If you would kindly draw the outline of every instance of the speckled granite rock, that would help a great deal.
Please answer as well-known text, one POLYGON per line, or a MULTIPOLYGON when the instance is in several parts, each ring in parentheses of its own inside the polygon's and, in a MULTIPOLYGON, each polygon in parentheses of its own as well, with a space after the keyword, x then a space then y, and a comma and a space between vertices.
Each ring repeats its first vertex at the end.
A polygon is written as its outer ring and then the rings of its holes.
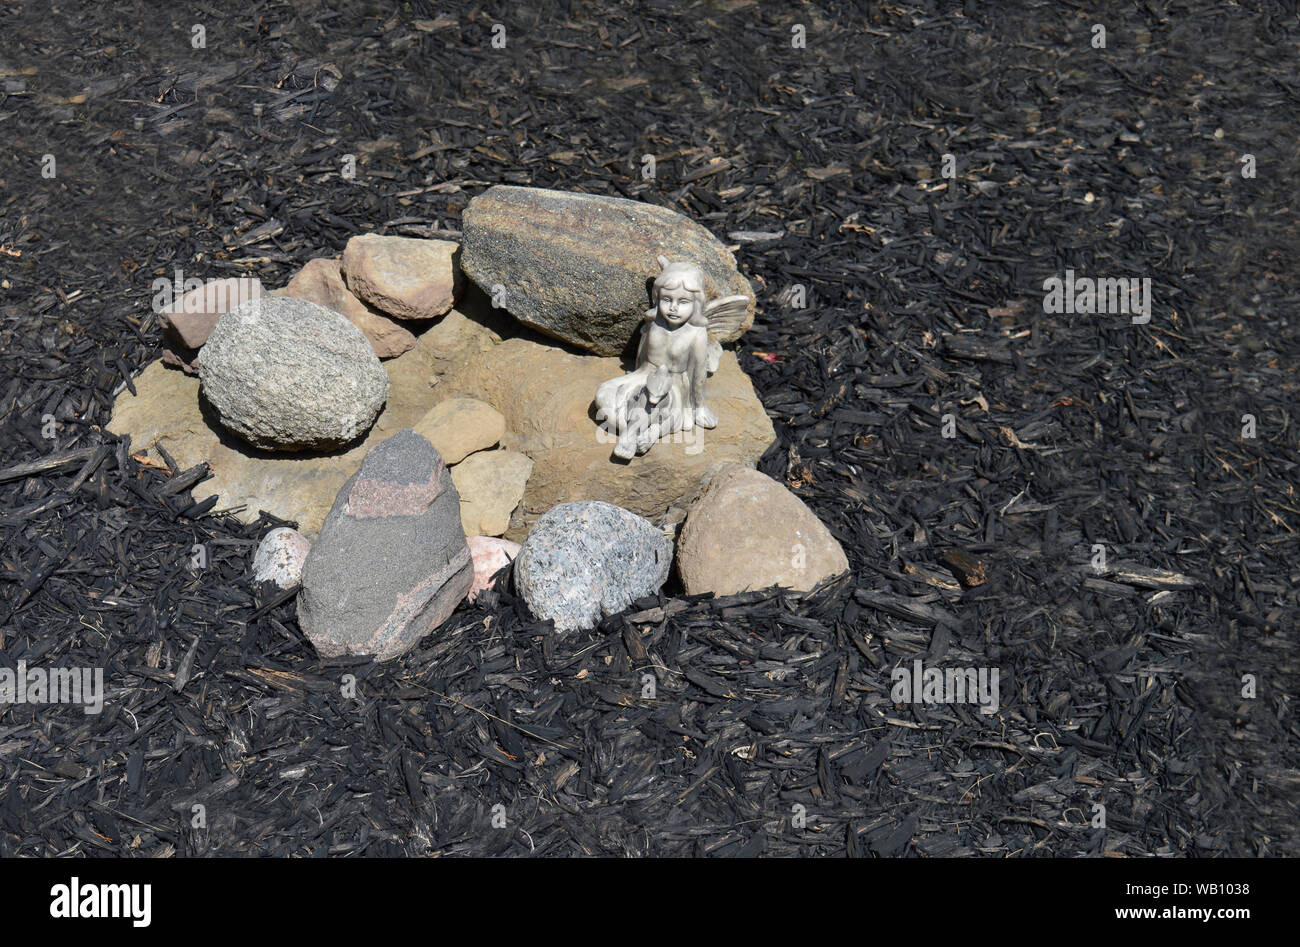
POLYGON ((322 656, 371 655, 382 661, 397 658, 445 621, 471 588, 475 567, 460 522, 459 499, 446 466, 428 441, 406 428, 374 448, 340 492, 305 563, 297 607, 300 627, 322 656))
POLYGON ((515 584, 535 616, 554 620, 557 632, 594 628, 602 618, 625 609, 634 599, 655 593, 667 579, 672 553, 661 532, 644 518, 611 504, 591 501, 559 504, 543 515, 530 532, 515 561, 515 584))
POLYGON ((242 304, 220 318, 199 356, 201 390, 224 427, 257 447, 269 450, 327 450, 346 445, 368 431, 388 398, 388 376, 365 336, 340 313, 306 300, 266 296, 242 304))
POLYGON ((744 326, 722 340, 732 341, 749 328, 753 321, 752 287, 738 271, 732 253, 704 227, 669 209, 632 200, 544 189, 499 185, 474 198, 462 214, 463 240, 461 269, 488 295, 497 284, 505 289, 504 308, 522 322, 598 355, 619 355, 627 348, 649 303, 647 281, 660 272, 657 255, 694 262, 703 268, 710 298, 742 293, 752 300, 744 326))
POLYGON ((304 564, 312 544, 296 530, 286 527, 272 529, 264 536, 256 551, 252 565, 254 582, 272 582, 281 589, 287 589, 300 584, 304 564))

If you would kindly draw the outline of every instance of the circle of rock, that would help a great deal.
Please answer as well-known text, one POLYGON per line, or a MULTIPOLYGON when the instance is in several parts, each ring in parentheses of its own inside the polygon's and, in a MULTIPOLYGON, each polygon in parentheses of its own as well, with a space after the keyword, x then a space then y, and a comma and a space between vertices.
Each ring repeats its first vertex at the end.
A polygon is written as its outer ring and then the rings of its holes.
POLYGON ((269 450, 326 450, 346 445, 368 431, 388 398, 388 375, 365 336, 341 314, 306 300, 267 296, 244 303, 222 316, 199 354, 200 388, 223 426, 257 447, 269 450))
POLYGON ((515 583, 531 610, 540 619, 553 619, 557 633, 596 627, 601 618, 623 610, 636 599, 656 592, 667 578, 672 554, 662 532, 641 516, 600 500, 558 504, 540 517, 530 532, 515 560, 515 583))

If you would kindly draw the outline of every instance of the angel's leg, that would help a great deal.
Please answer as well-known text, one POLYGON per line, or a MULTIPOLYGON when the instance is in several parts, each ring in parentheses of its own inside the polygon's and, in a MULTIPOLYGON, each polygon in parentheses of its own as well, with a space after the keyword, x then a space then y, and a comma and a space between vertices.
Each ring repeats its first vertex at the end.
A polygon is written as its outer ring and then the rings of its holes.
POLYGON ((708 372, 707 365, 707 339, 706 344, 697 347, 691 362, 690 394, 688 406, 693 422, 706 429, 715 428, 718 422, 716 416, 704 402, 704 390, 708 372))

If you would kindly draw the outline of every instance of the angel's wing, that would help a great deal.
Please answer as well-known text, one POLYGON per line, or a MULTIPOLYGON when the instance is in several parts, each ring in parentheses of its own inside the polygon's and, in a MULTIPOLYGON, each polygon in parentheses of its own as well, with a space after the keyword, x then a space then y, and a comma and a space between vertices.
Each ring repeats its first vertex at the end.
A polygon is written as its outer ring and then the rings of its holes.
POLYGON ((744 329, 748 313, 749 297, 742 295, 733 295, 714 300, 706 304, 704 310, 708 323, 708 334, 711 341, 716 342, 730 341, 739 336, 744 329))
POLYGON ((719 367, 723 349, 718 341, 710 339, 707 348, 707 359, 706 366, 709 374, 716 373, 719 367))

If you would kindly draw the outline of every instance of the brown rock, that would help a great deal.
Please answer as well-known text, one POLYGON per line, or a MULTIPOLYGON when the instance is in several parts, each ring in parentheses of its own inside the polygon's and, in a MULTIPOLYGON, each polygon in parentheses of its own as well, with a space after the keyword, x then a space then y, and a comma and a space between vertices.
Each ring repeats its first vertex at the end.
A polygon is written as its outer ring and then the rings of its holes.
POLYGON ((400 323, 368 305, 350 292, 343 281, 339 260, 319 258, 310 261, 293 277, 285 288, 283 295, 308 300, 341 313, 366 336, 378 357, 382 359, 392 358, 402 354, 414 346, 417 337, 400 323))
POLYGON ((165 338, 164 350, 161 358, 162 362, 170 367, 176 368, 191 376, 197 377, 199 373, 197 357, 200 350, 183 347, 165 338))
POLYGON ((626 350, 650 302, 647 282, 659 273, 658 255, 694 262, 703 269, 710 298, 738 294, 750 298, 748 316, 742 327, 721 339, 731 342, 752 325, 754 296, 748 281, 737 271, 735 259, 726 246, 699 224, 670 209, 627 199, 534 188, 497 185, 472 200, 463 214, 464 246, 461 268, 484 292, 491 294, 495 285, 505 289, 504 308, 523 323, 598 355, 618 355, 626 350))
POLYGON ((462 523, 467 535, 502 536, 510 526, 511 515, 523 498, 526 484, 535 463, 527 455, 509 450, 475 452, 453 468, 452 477, 460 496, 462 523))
POLYGON ((456 259, 458 245, 454 242, 366 234, 350 238, 345 247, 341 267, 348 289, 359 298, 397 319, 425 319, 439 316, 450 310, 458 293, 461 279, 456 259))
POLYGON ((804 502, 780 484, 760 472, 731 463, 711 471, 706 487, 691 507, 677 544, 677 566, 688 594, 712 593, 725 595, 777 586, 805 592, 824 580, 848 571, 848 561, 841 546, 804 502))
POLYGON ((205 342, 221 316, 241 303, 265 295, 262 283, 257 278, 231 278, 213 280, 184 294, 181 298, 159 312, 163 325, 164 336, 180 349, 199 349, 205 342))
MULTIPOLYGON (((504 416, 490 405, 474 398, 457 397, 441 401, 413 426, 414 430, 429 440, 448 464, 457 464, 470 454, 495 446, 500 440, 506 429, 504 416)), ((475 528, 474 533, 482 532, 475 528)))
POLYGON ((660 516, 675 499, 690 492, 712 464, 722 461, 753 466, 775 438, 773 427, 733 352, 724 352, 719 371, 708 379, 708 402, 720 422, 714 430, 699 429, 662 440, 646 454, 625 462, 613 458, 614 439, 593 420, 593 397, 598 384, 621 373, 619 359, 574 355, 530 339, 515 337, 485 350, 447 374, 438 387, 443 397, 461 394, 487 401, 504 415, 508 432, 501 446, 527 454, 535 463, 524 494, 522 525, 512 524, 506 538, 521 540, 533 522, 550 507, 565 501, 598 500, 618 505, 647 518, 660 516))

